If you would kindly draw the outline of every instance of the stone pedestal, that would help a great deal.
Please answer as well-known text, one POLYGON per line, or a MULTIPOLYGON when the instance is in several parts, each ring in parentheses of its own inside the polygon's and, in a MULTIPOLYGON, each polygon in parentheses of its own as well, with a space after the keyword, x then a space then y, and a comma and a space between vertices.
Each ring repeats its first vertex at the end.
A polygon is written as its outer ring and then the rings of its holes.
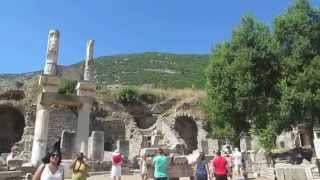
POLYGON ((76 133, 72 131, 71 132, 69 131, 64 130, 62 133, 61 144, 61 149, 63 154, 63 158, 66 159, 73 159, 74 157, 74 151, 75 145, 76 133))
POLYGON ((159 143, 161 136, 159 135, 152 135, 151 138, 151 144, 152 146, 156 146, 160 144, 159 143))
POLYGON ((97 161, 103 161, 104 155, 104 132, 102 131, 93 131, 89 139, 89 150, 88 155, 90 160, 97 161))

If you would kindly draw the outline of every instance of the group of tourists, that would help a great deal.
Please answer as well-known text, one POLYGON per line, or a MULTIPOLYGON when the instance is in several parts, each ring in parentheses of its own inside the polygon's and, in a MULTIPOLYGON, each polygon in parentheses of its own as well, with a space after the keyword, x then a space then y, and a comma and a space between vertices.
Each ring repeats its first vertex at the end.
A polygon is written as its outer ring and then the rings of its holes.
MULTIPOLYGON (((241 153, 237 148, 232 154, 224 151, 223 156, 219 150, 211 160, 207 159, 204 153, 200 153, 199 157, 198 157, 194 167, 195 172, 194 177, 198 180, 206 180, 214 178, 217 180, 226 180, 230 177, 235 176, 235 179, 246 179, 246 174, 241 153)), ((62 165, 60 165, 61 161, 61 153, 59 149, 52 149, 42 160, 42 164, 37 169, 33 177, 33 180, 62 180, 64 177, 64 170, 62 165)), ((152 162, 154 169, 154 178, 157 180, 167 180, 169 176, 168 173, 168 166, 174 161, 174 154, 169 155, 165 153, 163 149, 159 148, 158 150, 158 154, 152 158, 152 162)), ((72 170, 72 180, 86 180, 89 175, 88 172, 89 171, 88 158, 82 153, 78 153, 76 159, 72 163, 70 167, 72 170)), ((112 155, 111 160, 112 164, 111 173, 112 180, 121 180, 121 167, 123 163, 123 156, 117 149, 112 155)), ((147 163, 149 156, 143 156, 140 163, 140 167, 142 180, 147 180, 148 176, 148 167, 147 163)))
MULTIPOLYGON (((64 178, 64 169, 62 165, 60 164, 61 162, 62 156, 61 152, 59 148, 52 148, 46 155, 42 160, 42 164, 38 167, 33 177, 33 180, 63 180, 64 178)), ((83 153, 78 153, 80 154, 77 154, 76 158, 72 163, 70 167, 72 171, 72 180, 86 180, 88 176, 89 166, 87 162, 87 159, 83 153)))
MULTIPOLYGON (((235 177, 234 179, 243 180, 247 179, 247 177, 241 152, 236 148, 232 154, 225 152, 222 155, 220 151, 216 152, 215 156, 211 160, 211 161, 207 159, 204 153, 200 153, 200 154, 195 164, 194 170, 195 172, 194 177, 198 180, 206 180, 215 178, 215 180, 227 180, 229 176, 229 178, 235 177)), ((168 168, 169 164, 173 161, 174 155, 173 153, 168 157, 160 147, 158 155, 157 154, 152 160, 154 170, 154 178, 157 180, 167 180, 169 176, 168 173, 168 168)), ((148 178, 147 169, 147 162, 148 156, 143 156, 141 160, 140 167, 141 172, 142 180, 146 180, 148 178)))

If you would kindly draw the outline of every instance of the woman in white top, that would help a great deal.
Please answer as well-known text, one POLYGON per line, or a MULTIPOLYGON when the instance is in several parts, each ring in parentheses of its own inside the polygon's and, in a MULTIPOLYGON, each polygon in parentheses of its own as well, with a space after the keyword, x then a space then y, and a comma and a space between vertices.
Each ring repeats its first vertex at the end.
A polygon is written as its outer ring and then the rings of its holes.
POLYGON ((144 155, 141 160, 140 167, 141 174, 142 180, 147 180, 147 157, 148 156, 144 155))
POLYGON ((61 153, 57 151, 53 151, 55 152, 48 153, 44 159, 43 157, 43 164, 39 166, 35 173, 33 177, 33 180, 63 180, 64 178, 64 172, 63 168, 60 164, 61 160, 61 153))
POLYGON ((123 162, 123 155, 118 151, 120 150, 116 150, 112 155, 112 159, 111 157, 112 162, 111 173, 111 178, 112 176, 113 180, 116 180, 118 176, 118 180, 121 180, 121 166, 123 162))

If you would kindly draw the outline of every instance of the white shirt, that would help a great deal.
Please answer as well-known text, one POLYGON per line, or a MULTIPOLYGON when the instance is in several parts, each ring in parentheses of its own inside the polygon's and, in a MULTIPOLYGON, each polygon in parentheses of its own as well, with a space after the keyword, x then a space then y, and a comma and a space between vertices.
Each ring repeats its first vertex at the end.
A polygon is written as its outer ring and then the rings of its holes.
POLYGON ((51 171, 50 170, 48 163, 43 170, 41 174, 40 180, 63 180, 64 176, 63 178, 63 173, 64 171, 62 166, 60 165, 54 174, 53 175, 51 171))
POLYGON ((233 153, 233 161, 235 165, 241 165, 242 163, 242 156, 241 152, 237 151, 233 153))

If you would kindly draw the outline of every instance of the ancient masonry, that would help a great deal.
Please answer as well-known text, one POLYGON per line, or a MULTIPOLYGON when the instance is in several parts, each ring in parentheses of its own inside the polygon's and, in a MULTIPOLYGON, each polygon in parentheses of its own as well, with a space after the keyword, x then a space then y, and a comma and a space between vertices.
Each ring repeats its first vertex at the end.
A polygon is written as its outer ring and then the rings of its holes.
POLYGON ((163 147, 183 155, 190 154, 194 151, 199 150, 211 154, 211 150, 217 147, 207 136, 205 116, 193 112, 193 100, 186 101, 171 99, 158 103, 150 103, 142 102, 127 106, 114 102, 110 104, 97 102, 96 95, 95 68, 93 62, 93 54, 94 40, 88 41, 82 79, 78 79, 76 90, 76 95, 65 95, 57 93, 61 79, 61 71, 58 65, 59 45, 60 35, 58 31, 49 31, 45 68, 39 78, 40 93, 36 105, 31 105, 23 101, 24 97, 16 98, 0 99, 0 118, 5 119, 7 127, 0 127, 0 141, 5 144, 0 149, 0 153, 4 155, 12 151, 15 158, 25 162, 29 162, 36 167, 50 147, 60 138, 64 161, 74 158, 75 153, 80 152, 87 154, 92 161, 111 161, 103 156, 108 151, 112 151, 117 148, 125 155, 126 159, 133 162, 140 154, 141 149, 163 147))
MULTIPOLYGON (((48 40, 47 57, 45 67, 43 73, 40 77, 39 82, 42 88, 42 92, 39 96, 37 106, 37 111, 35 123, 35 130, 34 134, 31 158, 31 163, 35 166, 39 164, 47 149, 50 117, 50 107, 62 105, 64 106, 76 108, 77 112, 77 123, 75 141, 73 149, 75 153, 79 152, 88 153, 89 122, 89 118, 92 104, 93 103, 96 91, 95 79, 93 69, 93 41, 89 40, 87 47, 87 56, 85 66, 83 81, 78 82, 76 89, 77 91, 77 96, 64 96, 57 93, 60 79, 57 76, 57 64, 59 48, 59 31, 50 31, 48 40)), ((57 133, 58 137, 61 133, 61 132, 57 133)), ((59 131, 63 129, 55 129, 59 131)))

